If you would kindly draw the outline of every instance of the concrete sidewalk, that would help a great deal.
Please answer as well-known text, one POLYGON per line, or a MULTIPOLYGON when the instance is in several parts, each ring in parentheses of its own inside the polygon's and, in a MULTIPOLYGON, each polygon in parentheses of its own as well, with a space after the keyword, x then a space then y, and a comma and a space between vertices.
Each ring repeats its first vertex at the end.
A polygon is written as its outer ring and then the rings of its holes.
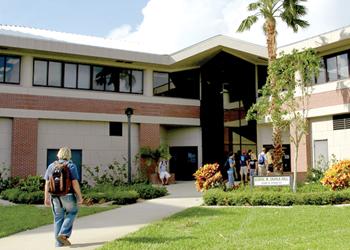
POLYGON ((101 246, 105 243, 124 236, 129 233, 133 232, 150 223, 169 216, 190 207, 198 206, 202 204, 202 200, 201 193, 196 192, 193 180, 190 182, 179 182, 175 184, 167 186, 170 195, 160 198, 141 202, 89 216, 78 218, 75 222, 73 232, 70 240, 72 244, 70 247, 56 248, 54 246, 53 225, 49 225, 19 233, 11 236, 0 239, 0 250, 39 250, 62 249, 74 248, 75 249, 94 249, 101 246))

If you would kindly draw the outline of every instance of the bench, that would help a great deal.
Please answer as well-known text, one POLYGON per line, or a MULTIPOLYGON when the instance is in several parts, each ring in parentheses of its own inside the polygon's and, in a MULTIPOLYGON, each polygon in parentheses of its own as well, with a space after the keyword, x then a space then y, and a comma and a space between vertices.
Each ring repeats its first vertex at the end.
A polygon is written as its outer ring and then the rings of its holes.
MULTIPOLYGON (((156 173, 154 173, 150 175, 150 180, 149 178, 150 183, 155 184, 160 184, 162 183, 160 179, 158 174, 156 173)), ((170 173, 170 175, 171 175, 169 179, 168 184, 174 184, 176 183, 175 178, 175 173, 170 173)))

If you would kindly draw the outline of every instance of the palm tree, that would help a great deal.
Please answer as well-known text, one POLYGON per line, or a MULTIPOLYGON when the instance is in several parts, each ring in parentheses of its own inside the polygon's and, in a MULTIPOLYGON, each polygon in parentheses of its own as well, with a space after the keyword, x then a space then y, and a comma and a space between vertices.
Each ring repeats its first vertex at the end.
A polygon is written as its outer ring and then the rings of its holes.
MULTIPOLYGON (((288 27, 292 28, 294 32, 297 32, 299 27, 304 28, 310 24, 306 21, 301 19, 306 13, 306 7, 300 4, 302 2, 306 2, 306 0, 259 0, 248 5, 248 11, 255 11, 255 14, 249 16, 242 21, 237 31, 242 32, 250 29, 253 24, 261 17, 264 19, 263 29, 266 37, 268 52, 269 66, 272 61, 276 59, 277 55, 277 47, 276 38, 277 34, 276 27, 276 19, 280 18, 284 22, 286 23, 288 27)), ((274 147, 274 168, 281 173, 283 169, 282 162, 282 155, 283 155, 281 134, 283 128, 277 123, 275 123, 272 117, 272 127, 273 125, 272 139, 274 147)), ((276 96, 272 95, 270 111, 271 111, 271 117, 278 116, 279 108, 275 104, 275 100, 276 96)), ((271 80, 269 82, 271 90, 276 86, 275 81, 273 76, 269 76, 271 80)))

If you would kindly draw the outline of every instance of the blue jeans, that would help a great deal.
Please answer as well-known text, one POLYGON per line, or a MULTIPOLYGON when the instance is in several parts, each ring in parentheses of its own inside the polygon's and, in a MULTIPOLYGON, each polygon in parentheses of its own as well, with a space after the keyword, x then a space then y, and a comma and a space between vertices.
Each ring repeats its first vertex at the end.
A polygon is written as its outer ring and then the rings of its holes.
POLYGON ((253 176, 255 176, 255 171, 257 170, 253 169, 250 169, 250 182, 252 186, 253 182, 253 176))
POLYGON ((63 246, 57 239, 58 235, 63 235, 69 238, 72 232, 73 223, 78 211, 76 196, 73 194, 66 194, 68 195, 58 197, 54 197, 51 199, 52 205, 52 210, 54 218, 54 230, 56 242, 56 246, 63 246))
POLYGON ((235 170, 231 169, 227 171, 228 177, 228 182, 231 188, 232 186, 233 188, 234 182, 234 171, 235 170))

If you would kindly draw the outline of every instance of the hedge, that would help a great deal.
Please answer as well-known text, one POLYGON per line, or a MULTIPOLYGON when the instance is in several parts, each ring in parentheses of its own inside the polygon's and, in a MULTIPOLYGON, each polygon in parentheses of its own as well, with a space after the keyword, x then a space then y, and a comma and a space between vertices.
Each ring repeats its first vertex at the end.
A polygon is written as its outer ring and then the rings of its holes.
POLYGON ((101 203, 111 201, 113 201, 113 205, 114 204, 122 205, 135 203, 139 197, 139 195, 136 191, 132 190, 123 190, 125 191, 117 190, 119 191, 109 192, 90 192, 86 194, 84 194, 84 199, 86 199, 88 204, 89 202, 96 203, 101 203))
POLYGON ((340 204, 350 204, 350 189, 335 192, 333 191, 325 191, 298 193, 293 193, 289 191, 275 192, 277 191, 250 191, 242 192, 230 191, 228 192, 221 189, 210 189, 204 193, 203 198, 206 205, 244 206, 266 206, 264 205, 279 206, 304 205, 317 205, 340 204))
POLYGON ((11 188, 13 189, 9 189, 2 191, 1 195, 2 199, 4 199, 15 203, 32 204, 43 204, 44 200, 44 191, 37 191, 29 192, 23 191, 19 188, 11 188))
POLYGON ((156 187, 149 184, 139 183, 138 184, 128 185, 123 185, 115 186, 111 184, 99 184, 92 188, 85 190, 83 194, 84 199, 86 199, 86 204, 101 203, 108 201, 113 201, 113 203, 121 205, 126 204, 135 203, 138 198, 146 199, 150 199, 157 198, 163 196, 167 194, 167 189, 164 187, 156 187))

